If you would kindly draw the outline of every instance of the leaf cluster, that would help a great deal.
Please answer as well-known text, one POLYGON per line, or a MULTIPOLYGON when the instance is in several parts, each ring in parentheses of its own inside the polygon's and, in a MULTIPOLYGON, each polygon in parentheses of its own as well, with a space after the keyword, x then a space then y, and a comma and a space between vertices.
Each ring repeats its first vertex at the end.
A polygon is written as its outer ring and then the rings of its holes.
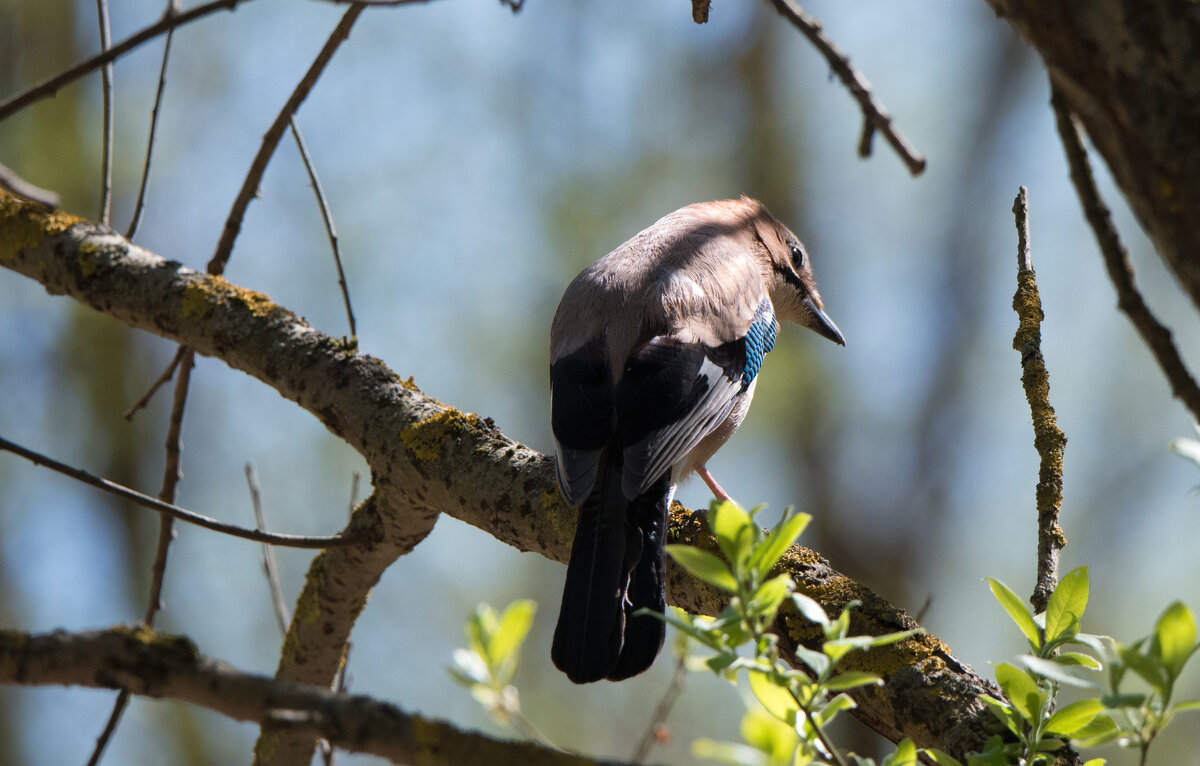
MULTIPOLYGON (((995 736, 982 753, 967 757, 969 766, 1046 763, 1068 741, 1078 747, 1092 747, 1113 742, 1139 750, 1144 765, 1151 743, 1178 712, 1200 710, 1200 701, 1172 702, 1175 685, 1185 666, 1198 647, 1196 621, 1191 611, 1180 602, 1171 603, 1158 619, 1152 634, 1127 645, 1106 636, 1083 633, 1080 624, 1090 596, 1087 567, 1080 567, 1067 574, 1050 597, 1045 614, 1034 615, 1011 589, 997 580, 988 580, 992 592, 1027 640, 1031 653, 1019 657, 1019 665, 999 663, 995 675, 1006 699, 980 698, 1018 741, 1005 743, 995 736), (1082 690, 1083 698, 1056 709, 1057 694, 1062 685, 1082 690), (1131 691, 1130 681, 1139 687, 1131 691)), ((1089 760, 1085 766, 1104 764, 1102 757, 1089 760)), ((958 763, 950 759, 937 763, 958 763)))

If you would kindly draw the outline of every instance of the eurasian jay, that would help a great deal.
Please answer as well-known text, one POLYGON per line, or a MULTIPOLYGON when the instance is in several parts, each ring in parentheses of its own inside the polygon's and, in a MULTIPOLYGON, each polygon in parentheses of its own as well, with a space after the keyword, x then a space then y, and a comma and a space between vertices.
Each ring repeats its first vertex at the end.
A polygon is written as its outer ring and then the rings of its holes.
POLYGON ((798 238, 755 199, 743 198, 694 204, 667 215, 581 272, 568 286, 553 319, 550 338, 551 418, 556 450, 558 484, 567 503, 580 509, 552 651, 552 660, 574 683, 626 679, 649 668, 665 639, 662 620, 634 613, 641 608, 665 612, 663 549, 669 503, 677 483, 695 470, 719 498, 728 499, 704 464, 730 437, 746 416, 764 354, 773 348, 780 319, 798 323, 843 346, 843 335, 824 311, 806 251, 798 238))

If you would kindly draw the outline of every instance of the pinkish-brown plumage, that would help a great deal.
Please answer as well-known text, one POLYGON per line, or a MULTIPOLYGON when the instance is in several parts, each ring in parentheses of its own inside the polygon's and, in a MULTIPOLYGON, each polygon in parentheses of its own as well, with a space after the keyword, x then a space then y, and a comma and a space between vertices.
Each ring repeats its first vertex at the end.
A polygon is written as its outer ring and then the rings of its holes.
POLYGON ((717 495, 724 495, 704 464, 735 431, 748 411, 761 358, 773 345, 779 319, 800 323, 841 344, 842 334, 824 312, 807 257, 798 239, 756 200, 745 198, 689 205, 666 216, 584 270, 567 287, 551 327, 552 421, 563 497, 581 510, 552 656, 556 664, 576 682, 623 678, 643 671, 653 660, 662 642, 661 621, 631 615, 640 607, 663 610, 661 546, 666 509, 677 481, 697 470, 717 495))

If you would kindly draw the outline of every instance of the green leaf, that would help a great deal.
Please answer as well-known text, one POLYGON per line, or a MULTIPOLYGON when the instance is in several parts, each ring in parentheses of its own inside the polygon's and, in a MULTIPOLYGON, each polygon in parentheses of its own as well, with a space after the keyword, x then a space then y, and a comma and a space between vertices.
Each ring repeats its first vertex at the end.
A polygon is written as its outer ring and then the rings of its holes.
POLYGON ((1121 661, 1161 694, 1165 694, 1167 687, 1170 683, 1168 670, 1155 654, 1143 654, 1140 650, 1141 641, 1129 646, 1119 646, 1118 651, 1121 661))
POLYGON ((823 608, 813 599, 799 592, 792 593, 792 599, 801 615, 810 621, 824 627, 828 625, 829 619, 823 608))
POLYGON ((868 685, 881 685, 882 681, 879 676, 871 673, 854 671, 841 673, 830 679, 825 685, 831 691, 846 691, 868 685))
POLYGON ((794 726, 781 722, 771 715, 755 710, 750 710, 744 716, 741 723, 741 733, 744 740, 752 747, 767 754, 773 763, 785 763, 790 759, 799 743, 799 738, 794 726))
POLYGON ((1200 442, 1192 439, 1182 438, 1173 439, 1169 444, 1169 448, 1174 452, 1182 457, 1200 465, 1200 442))
POLYGON ((1047 644, 1055 643, 1072 637, 1079 632, 1079 624, 1088 602, 1089 590, 1088 570, 1085 565, 1073 570, 1063 577, 1049 599, 1045 615, 1046 620, 1045 639, 1047 644))
POLYGON ((834 719, 839 713, 853 709, 857 707, 853 700, 847 694, 841 693, 832 698, 823 708, 816 712, 813 716, 822 727, 834 719))
POLYGON ((769 762, 766 755, 755 750, 745 745, 726 742, 720 742, 705 738, 694 740, 692 747, 692 753, 697 758, 717 761, 735 766, 766 766, 769 762))
POLYGON ((476 653, 466 649, 460 648, 454 650, 452 655, 454 666, 447 666, 447 670, 456 682, 468 688, 477 684, 487 684, 490 678, 488 669, 483 659, 476 653))
POLYGON ((1101 663, 1092 656, 1078 652, 1062 652, 1054 657, 1052 661, 1060 665, 1080 667, 1096 670, 1102 669, 1101 663))
POLYGON ((1087 726, 1105 707, 1099 699, 1085 699, 1067 705, 1053 713, 1048 719, 1045 730, 1049 733, 1067 737, 1074 736, 1076 732, 1087 726))
POLYGON ((922 632, 920 628, 872 636, 862 636, 853 638, 863 638, 867 639, 861 646, 861 648, 873 648, 888 645, 902 641, 922 632))
POLYGON ((1107 713, 1096 716, 1088 725, 1077 731, 1071 736, 1072 741, 1083 747, 1093 747, 1108 743, 1121 735, 1121 729, 1107 713))
POLYGON ((794 648, 796 657, 814 672, 818 676, 825 674, 831 667, 831 660, 822 652, 812 650, 802 646, 798 646, 794 648))
POLYGON ((1089 672, 1079 668, 1079 666, 1069 665, 1028 655, 1024 655, 1019 658, 1024 665, 1038 675, 1061 684, 1078 688, 1093 689, 1104 689, 1103 685, 1098 681, 1082 675, 1089 672))
POLYGON ((1181 602, 1176 601, 1169 605, 1157 621, 1154 632, 1153 648, 1173 679, 1178 677, 1183 667, 1196 649, 1197 643, 1197 629, 1193 613, 1181 602))
POLYGON ((794 583, 788 575, 781 574, 765 582, 756 590, 747 606, 747 613, 752 616, 761 616, 769 619, 773 618, 780 605, 787 597, 794 587, 794 583))
POLYGON ((1041 637, 1031 612, 1020 598, 1006 585, 1000 581, 992 578, 985 578, 994 596, 1016 624, 1028 641, 1031 647, 1035 652, 1041 649, 1041 637))
POLYGON ((976 699, 984 703, 992 715, 1005 724, 1011 733, 1020 736, 1021 732, 1021 721, 1019 713, 1009 704, 987 695, 977 695, 976 699))
POLYGON ((508 605, 500 617, 498 625, 488 645, 488 661, 495 667, 514 659, 530 629, 536 609, 536 603, 528 599, 519 599, 508 605))
POLYGON ((755 569, 759 578, 765 578, 789 547, 795 542, 811 520, 811 516, 807 514, 797 514, 781 520, 780 524, 760 543, 756 546, 750 556, 748 564, 755 569))
POLYGON ((711 507, 708 518, 720 548, 731 565, 737 570, 753 544, 756 530, 750 515, 734 502, 725 501, 718 504, 714 503, 711 507))
POLYGON ((769 713, 783 722, 794 726, 799 706, 789 690, 774 679, 764 673, 751 671, 748 675, 749 686, 753 694, 769 713))
POLYGON ((1029 675, 1015 666, 1008 663, 1002 663, 996 666, 995 672, 997 681, 1014 708, 1027 722, 1034 723, 1039 719, 1040 712, 1045 700, 1044 694, 1029 675))
POLYGON ((1171 712, 1200 711, 1200 700, 1195 701, 1188 701, 1175 704, 1171 706, 1171 712))
POLYGON ((692 575, 721 589, 736 594, 738 587, 737 582, 724 561, 712 554, 690 546, 677 544, 665 546, 665 550, 682 566, 692 575))
POLYGON ((1090 759, 1081 766, 1105 766, 1106 762, 1105 758, 1093 758, 1095 759, 1090 759))
POLYGON ((917 750, 912 741, 908 738, 904 738, 897 744, 897 748, 895 752, 885 757, 880 766, 916 766, 918 762, 917 759, 917 750))
POLYGON ((919 753, 938 766, 963 766, 962 762, 941 750, 934 748, 923 748, 919 753))

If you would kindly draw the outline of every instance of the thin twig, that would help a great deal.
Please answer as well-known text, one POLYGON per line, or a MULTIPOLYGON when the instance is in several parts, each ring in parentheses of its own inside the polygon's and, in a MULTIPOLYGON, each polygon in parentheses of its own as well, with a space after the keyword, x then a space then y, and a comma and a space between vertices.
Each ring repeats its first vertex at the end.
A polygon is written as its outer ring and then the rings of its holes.
MULTIPOLYGON (((146 155, 133 214, 125 238, 132 240, 140 224, 141 217, 143 212, 160 109, 165 88, 166 74, 174 32, 171 28, 166 35, 160 72, 148 133, 146 155)), ((179 13, 179 0, 167 0, 165 18, 179 13)))
POLYGON ((165 32, 217 11, 234 9, 240 4, 251 0, 213 0, 179 15, 166 16, 158 22, 145 28, 118 44, 91 57, 54 77, 35 86, 0 104, 0 120, 38 101, 55 95, 63 87, 114 60, 165 32))
POLYGON ((1058 131, 1066 153, 1072 179, 1086 216, 1094 232, 1108 272, 1117 292, 1119 308, 1127 315, 1168 379, 1173 394, 1185 404, 1195 420, 1200 421, 1200 388, 1187 369, 1172 340, 1172 333, 1155 318, 1135 286, 1133 270, 1128 255, 1111 220, 1111 216, 1096 187, 1087 153, 1080 139, 1075 121, 1058 89, 1052 85, 1051 103, 1055 112, 1058 131))
MULTIPOLYGON (((263 565, 272 598, 277 623, 282 635, 286 636, 291 619, 284 597, 273 549, 269 544, 263 544, 263 565)), ((261 495, 256 472, 252 463, 246 463, 244 468, 249 490, 256 528, 263 531, 267 529, 261 503, 261 495)))
POLYGON ((25 199, 35 202, 49 208, 56 208, 60 200, 59 195, 52 191, 43 189, 26 181, 5 165, 0 164, 0 188, 25 199))
POLYGON ((244 539, 289 547, 312 549, 358 545, 364 541, 344 536, 320 537, 269 533, 243 528, 214 519, 156 499, 111 481, 72 467, 0 437, 0 450, 12 452, 38 465, 46 467, 94 487, 132 501, 146 508, 201 527, 244 539))
POLYGON ((824 33, 820 22, 806 13, 794 0, 770 0, 780 14, 789 19, 810 41, 826 59, 831 67, 858 102, 863 113, 864 123, 859 145, 859 155, 864 158, 871 155, 874 133, 881 132, 904 162, 913 176, 920 175, 926 167, 926 158, 911 145, 892 124, 892 117, 872 93, 869 84, 863 76, 854 69, 846 55, 840 51, 824 33))
MULTIPOLYGON (((183 416, 190 385, 190 377, 194 364, 195 352, 188 347, 182 356, 179 368, 179 377, 176 383, 165 446, 165 466, 159 500, 166 503, 174 503, 178 482, 182 476, 181 465, 181 433, 183 416)), ((170 542, 174 538, 173 519, 168 516, 162 516, 160 524, 160 534, 154 563, 152 567, 152 581, 147 611, 143 622, 152 627, 157 613, 162 607, 162 591, 170 542)))
MULTIPOLYGON (((167 503, 174 502, 177 484, 181 476, 180 463, 182 418, 190 382, 190 373, 194 363, 194 352, 188 351, 183 358, 180 376, 177 382, 165 445, 166 455, 163 479, 159 495, 160 500, 167 503)), ((154 562, 151 569, 152 577, 147 609, 142 622, 148 627, 153 627, 155 619, 162 606, 162 592, 170 543, 175 537, 172 517, 162 515, 154 562)), ((87 766, 96 766, 100 761, 105 750, 121 720, 130 698, 129 690, 122 690, 118 695, 105 727, 98 739, 87 766)))
POLYGON ((643 763, 653 745, 658 742, 666 720, 674 706, 686 682, 688 673, 686 665, 687 653, 680 653, 676 661, 676 665, 671 682, 663 696, 658 703, 641 739, 631 757, 631 762, 635 764, 643 763))
POLYGON ((166 369, 141 398, 130 407, 123 415, 124 419, 130 420, 137 411, 145 407, 159 388, 171 380, 174 375, 176 369, 188 351, 187 347, 180 346, 166 369))
POLYGON ((351 28, 366 6, 363 2, 354 2, 346 12, 289 98, 266 133, 228 216, 214 254, 207 267, 208 274, 218 275, 223 273, 249 204, 256 194, 267 166, 292 117, 301 105, 342 42, 347 39, 351 28))
MULTIPOLYGON (((111 215, 112 177, 112 156, 114 136, 113 91, 113 65, 110 61, 101 68, 102 79, 103 113, 102 144, 102 190, 99 217, 101 224, 109 225, 111 215)), ((97 6, 100 42, 102 52, 109 48, 111 37, 107 0, 97 0, 97 6)))
POLYGON ((1012 304, 1019 318, 1019 326, 1013 341, 1013 348, 1020 352, 1023 371, 1022 382, 1031 412, 1035 436, 1034 444, 1040 458, 1039 479, 1036 490, 1038 517, 1037 573, 1035 587, 1030 601, 1037 613, 1043 612, 1058 582, 1058 552, 1067 542, 1058 520, 1063 490, 1063 454, 1067 440, 1057 423, 1054 409, 1049 402, 1049 377, 1040 346, 1040 327, 1043 315, 1029 248, 1028 203, 1027 188, 1021 186, 1013 206, 1018 234, 1018 285, 1012 304))
POLYGON ((97 766, 105 749, 122 717, 124 711, 128 704, 131 695, 128 690, 122 689, 119 693, 109 717, 88 761, 88 766, 97 766))
MULTIPOLYGON (((349 641, 345 643, 341 663, 338 668, 333 687, 337 693, 346 693, 349 684, 347 666, 352 645, 349 641)), ((333 766, 337 751, 327 739, 321 739, 320 744, 323 759, 325 766, 333 766)))
POLYGON ((351 307, 351 303, 340 254, 339 241, 334 224, 330 207, 304 139, 293 114, 289 120, 290 127, 317 199, 330 243, 338 275, 338 280, 347 314, 351 338, 357 336, 355 317, 351 307))

